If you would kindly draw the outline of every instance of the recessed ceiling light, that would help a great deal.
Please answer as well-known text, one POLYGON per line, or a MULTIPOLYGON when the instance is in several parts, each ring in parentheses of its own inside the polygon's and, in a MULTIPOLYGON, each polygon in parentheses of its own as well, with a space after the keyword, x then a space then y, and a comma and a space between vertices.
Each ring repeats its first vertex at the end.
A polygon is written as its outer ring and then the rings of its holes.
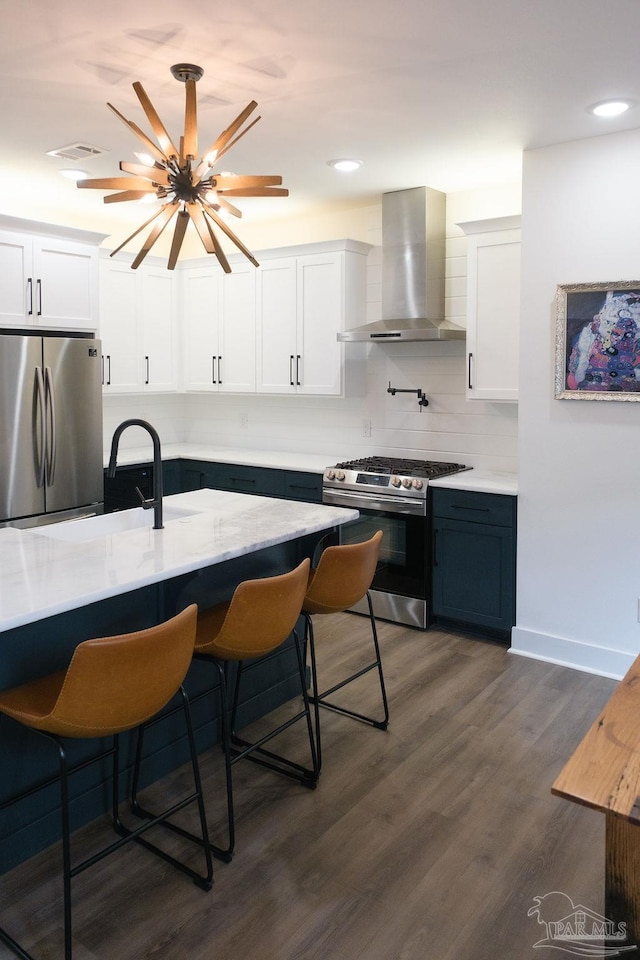
POLYGON ((362 161, 345 158, 332 159, 334 160, 327 161, 328 165, 341 172, 353 172, 362 166, 362 161))
POLYGON ((66 178, 77 182, 86 179, 89 175, 87 171, 75 168, 69 168, 67 169, 61 169, 60 172, 66 178))
POLYGON ((609 118, 619 116, 635 105, 632 101, 619 99, 613 99, 598 102, 587 107, 587 111, 597 116, 609 118))

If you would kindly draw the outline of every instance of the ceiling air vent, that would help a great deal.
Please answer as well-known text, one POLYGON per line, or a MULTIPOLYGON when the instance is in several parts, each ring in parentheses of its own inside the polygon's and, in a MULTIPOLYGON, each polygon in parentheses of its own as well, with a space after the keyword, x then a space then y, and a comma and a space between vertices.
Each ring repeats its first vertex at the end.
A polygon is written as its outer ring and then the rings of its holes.
POLYGON ((47 152, 47 155, 70 161, 74 161, 88 159, 102 155, 109 151, 81 142, 79 142, 59 148, 47 152))

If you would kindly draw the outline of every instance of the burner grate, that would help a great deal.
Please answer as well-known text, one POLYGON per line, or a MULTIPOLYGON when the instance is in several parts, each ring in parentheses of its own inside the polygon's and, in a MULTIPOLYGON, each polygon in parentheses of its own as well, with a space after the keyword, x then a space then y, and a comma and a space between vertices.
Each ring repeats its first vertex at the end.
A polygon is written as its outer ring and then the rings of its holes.
POLYGON ((335 464, 337 468, 343 469, 360 470, 364 472, 383 474, 395 474, 405 476, 425 477, 432 479, 465 470, 466 466, 462 464, 446 462, 418 460, 372 456, 335 464))

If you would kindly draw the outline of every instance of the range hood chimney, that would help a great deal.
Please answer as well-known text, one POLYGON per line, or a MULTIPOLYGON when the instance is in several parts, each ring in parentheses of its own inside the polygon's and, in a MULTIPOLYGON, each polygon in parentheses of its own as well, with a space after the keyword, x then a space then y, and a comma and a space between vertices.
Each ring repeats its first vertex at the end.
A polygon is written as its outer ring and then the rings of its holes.
POLYGON ((465 338, 465 330, 444 320, 445 254, 445 194, 425 186, 382 194, 382 320, 368 323, 338 334, 338 341, 366 341, 384 343, 415 341, 439 341, 465 338))

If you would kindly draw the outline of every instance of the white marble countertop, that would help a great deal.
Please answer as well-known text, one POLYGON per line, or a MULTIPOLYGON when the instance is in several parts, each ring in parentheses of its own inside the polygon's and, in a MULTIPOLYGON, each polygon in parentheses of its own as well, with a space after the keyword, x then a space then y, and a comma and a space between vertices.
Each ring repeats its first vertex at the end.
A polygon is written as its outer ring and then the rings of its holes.
POLYGON ((430 481, 430 486, 461 490, 508 495, 518 495, 517 474, 487 471, 474 468, 470 470, 437 479, 430 481))
MULTIPOLYGON (((162 444, 162 459, 167 460, 180 458, 213 462, 223 462, 278 469, 288 469, 319 474, 323 474, 326 467, 345 459, 338 454, 317 454, 224 447, 206 445, 179 443, 179 444, 162 444)), ((124 448, 118 451, 117 461, 119 466, 141 463, 151 463, 153 459, 151 441, 149 444, 138 448, 124 448)), ((108 466, 109 454, 108 448, 104 453, 104 466, 108 466)))
MULTIPOLYGON (((162 445, 162 460, 181 458, 213 462, 223 462, 277 469, 288 469, 319 474, 323 474, 326 468, 345 459, 343 454, 322 454, 298 453, 291 451, 274 451, 182 443, 162 445)), ((513 495, 517 494, 517 474, 475 469, 430 481, 431 486, 513 495)), ((118 465, 123 466, 140 463, 151 463, 153 458, 151 444, 144 447, 124 449, 118 452, 118 465)), ((104 463, 108 465, 109 451, 105 450, 104 463)))
POLYGON ((140 508, 89 520, 78 520, 25 530, 0 528, 0 630, 7 630, 107 598, 331 527, 357 518, 357 510, 205 489, 163 498, 166 518, 179 508, 184 512, 180 518, 166 519, 163 530, 153 530, 153 510, 144 511, 140 508), (126 513, 146 525, 105 536, 95 532, 101 520, 107 528, 114 517, 123 518, 126 513), (74 543, 84 531, 91 531, 92 539, 74 543))

